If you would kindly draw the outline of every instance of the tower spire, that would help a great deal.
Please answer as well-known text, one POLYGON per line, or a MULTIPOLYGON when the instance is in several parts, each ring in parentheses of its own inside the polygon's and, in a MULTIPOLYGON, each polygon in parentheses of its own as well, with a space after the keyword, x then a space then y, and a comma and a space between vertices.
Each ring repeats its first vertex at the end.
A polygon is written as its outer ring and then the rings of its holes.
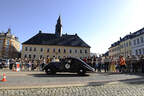
POLYGON ((61 16, 59 15, 56 26, 55 31, 56 36, 61 37, 62 35, 62 27, 61 16))
POLYGON ((11 30, 12 29, 8 28, 8 32, 6 33, 11 34, 11 30))

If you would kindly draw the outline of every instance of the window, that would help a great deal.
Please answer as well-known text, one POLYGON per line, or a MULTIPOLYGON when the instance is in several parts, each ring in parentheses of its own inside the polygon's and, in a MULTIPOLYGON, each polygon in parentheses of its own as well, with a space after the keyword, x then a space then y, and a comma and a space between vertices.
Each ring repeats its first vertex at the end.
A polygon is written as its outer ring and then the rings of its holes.
POLYGON ((136 45, 136 40, 132 41, 134 42, 134 45, 136 45))
POLYGON ((71 55, 72 51, 72 50, 70 49, 69 51, 71 55))
POLYGON ((87 53, 87 50, 85 50, 85 53, 87 53))
POLYGON ((48 52, 51 50, 48 48, 47 51, 48 52))
POLYGON ((53 52, 55 53, 55 48, 53 48, 53 52))
POLYGON ((128 47, 128 41, 126 44, 126 47, 128 47))
POLYGON ((40 51, 43 52, 43 48, 42 47, 40 51))
POLYGON ((126 47, 126 46, 125 42, 123 46, 126 47))
POLYGON ((61 52, 59 48, 58 50, 59 54, 61 52))
POLYGON ((29 51, 32 51, 32 47, 30 47, 29 51))
POLYGON ((64 49, 64 53, 66 53, 66 49, 64 49))
POLYGON ((142 49, 143 51, 143 55, 144 53, 144 48, 142 49))
POLYGON ((33 55, 33 58, 37 57, 35 56, 37 55, 33 55))
POLYGON ((143 37, 140 37, 141 43, 143 43, 144 42, 143 37))
POLYGON ((34 51, 36 51, 36 48, 34 48, 34 51))
POLYGON ((80 50, 80 53, 82 53, 82 50, 80 50))
POLYGON ((141 53, 141 49, 139 49, 139 55, 143 54, 141 53))
POLYGON ((77 53, 77 49, 75 49, 75 53, 77 53))
POLYGON ((129 46, 131 46, 131 41, 129 41, 129 46))
POLYGON ((31 58, 31 54, 29 54, 29 58, 31 58))
POLYGON ((40 59, 44 56, 40 55, 40 59))
POLYGON ((29 50, 27 49, 29 48, 25 47, 25 51, 29 50))
POLYGON ((24 57, 27 58, 27 57, 26 53, 24 57))
POLYGON ((136 55, 138 55, 138 51, 136 49, 136 55))
POLYGON ((139 38, 137 38, 137 44, 141 43, 139 42, 139 38))

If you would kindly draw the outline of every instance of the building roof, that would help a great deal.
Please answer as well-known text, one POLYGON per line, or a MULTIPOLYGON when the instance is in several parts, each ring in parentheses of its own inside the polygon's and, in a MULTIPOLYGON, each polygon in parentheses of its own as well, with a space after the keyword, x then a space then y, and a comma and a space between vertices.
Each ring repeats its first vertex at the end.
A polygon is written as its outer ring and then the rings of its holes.
POLYGON ((83 41, 77 34, 75 35, 71 35, 63 34, 62 36, 58 37, 55 35, 57 34, 43 33, 40 32, 28 40, 22 43, 23 44, 27 44, 42 45, 50 45, 65 46, 80 47, 85 47, 90 48, 90 46, 83 41))
POLYGON ((134 38, 143 34, 144 34, 144 28, 141 29, 137 31, 132 34, 132 38, 134 38))

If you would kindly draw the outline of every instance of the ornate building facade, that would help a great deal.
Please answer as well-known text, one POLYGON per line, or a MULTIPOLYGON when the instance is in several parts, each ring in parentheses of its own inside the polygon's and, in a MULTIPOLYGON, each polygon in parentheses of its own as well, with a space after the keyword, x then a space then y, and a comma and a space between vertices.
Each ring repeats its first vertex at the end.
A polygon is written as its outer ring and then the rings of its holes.
POLYGON ((11 34, 11 29, 8 29, 8 32, 4 33, 5 32, 0 33, 0 58, 18 58, 19 57, 20 49, 20 42, 19 42, 17 37, 11 34))

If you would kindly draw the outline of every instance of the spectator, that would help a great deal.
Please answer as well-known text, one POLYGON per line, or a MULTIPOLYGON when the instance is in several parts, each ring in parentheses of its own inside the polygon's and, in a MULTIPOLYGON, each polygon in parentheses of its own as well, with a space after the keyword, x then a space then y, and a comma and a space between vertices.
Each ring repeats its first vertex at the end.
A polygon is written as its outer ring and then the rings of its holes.
POLYGON ((101 72, 101 59, 102 61, 101 57, 102 56, 98 57, 98 72, 101 72))
POLYGON ((105 57, 104 62, 104 68, 105 72, 108 72, 109 70, 109 59, 106 55, 105 57))
POLYGON ((128 55, 126 58, 127 70, 127 72, 131 72, 131 59, 128 55))
POLYGON ((137 61, 135 56, 133 54, 131 59, 132 67, 132 72, 133 72, 137 71, 135 69, 136 63, 137 61))
POLYGON ((126 64, 125 59, 123 56, 120 56, 119 60, 120 58, 119 62, 120 60, 120 68, 119 72, 125 72, 126 68, 126 64))
POLYGON ((116 72, 116 67, 115 69, 116 63, 116 62, 112 56, 110 66, 110 72, 116 72))
POLYGON ((141 70, 143 74, 144 72, 144 55, 142 55, 140 59, 141 66, 141 70))

